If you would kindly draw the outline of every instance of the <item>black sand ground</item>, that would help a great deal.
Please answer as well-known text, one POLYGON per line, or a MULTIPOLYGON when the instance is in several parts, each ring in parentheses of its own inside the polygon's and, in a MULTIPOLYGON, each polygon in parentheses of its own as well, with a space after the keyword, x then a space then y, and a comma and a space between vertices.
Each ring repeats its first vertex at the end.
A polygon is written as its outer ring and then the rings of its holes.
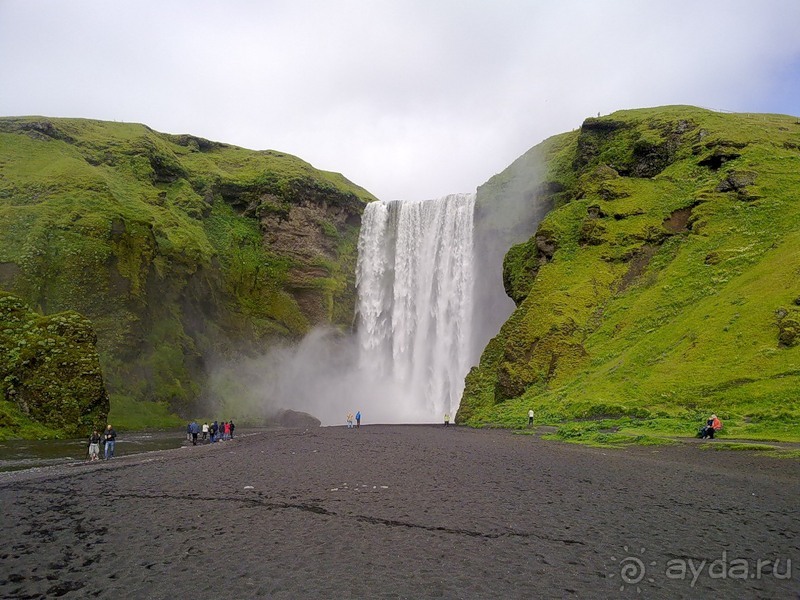
POLYGON ((252 598, 680 598, 797 598, 800 591, 800 462, 764 457, 752 453, 703 451, 697 446, 600 450, 545 441, 508 432, 422 426, 370 426, 357 431, 340 428, 266 433, 225 443, 122 458, 105 463, 1 474, 2 542, 0 549, 0 598, 252 598), (640 580, 635 569, 646 569, 640 580))

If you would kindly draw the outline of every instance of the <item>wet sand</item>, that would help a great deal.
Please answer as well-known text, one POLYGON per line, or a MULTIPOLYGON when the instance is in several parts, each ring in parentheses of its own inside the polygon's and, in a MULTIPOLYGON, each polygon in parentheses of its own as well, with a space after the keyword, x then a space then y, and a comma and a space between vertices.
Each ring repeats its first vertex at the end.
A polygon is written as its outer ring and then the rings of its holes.
POLYGON ((698 445, 604 450, 544 441, 529 435, 436 426, 369 426, 356 430, 328 428, 263 433, 223 443, 124 457, 107 462, 0 474, 3 542, 0 546, 0 598, 253 598, 679 598, 684 597, 797 598, 800 593, 800 462, 729 451, 702 451, 698 445))

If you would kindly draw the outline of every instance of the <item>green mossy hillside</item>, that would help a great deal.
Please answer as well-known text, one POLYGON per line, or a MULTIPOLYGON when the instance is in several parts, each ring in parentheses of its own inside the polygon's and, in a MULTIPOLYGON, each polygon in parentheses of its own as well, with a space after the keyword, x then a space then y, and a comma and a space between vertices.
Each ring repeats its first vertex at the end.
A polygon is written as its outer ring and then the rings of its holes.
POLYGON ((253 151, 192 136, 161 134, 143 125, 76 119, 0 118, 0 287, 19 296, 44 315, 72 309, 88 317, 94 325, 106 383, 113 397, 125 397, 130 401, 167 402, 175 412, 187 412, 203 395, 210 362, 266 349, 273 341, 298 338, 316 324, 350 327, 355 299, 354 269, 361 211, 374 197, 339 174, 320 171, 296 157, 273 151, 253 151))
POLYGON ((12 295, 0 291, 0 354, 4 357, 0 364, 0 439, 25 436, 50 437, 61 434, 70 435, 81 435, 95 427, 101 427, 105 424, 109 403, 101 372, 94 331, 88 319, 72 311, 43 316, 34 312, 19 299, 12 295))
POLYGON ((726 435, 795 439, 800 418, 800 120, 794 117, 756 114, 722 114, 691 107, 678 106, 617 112, 607 117, 587 119, 579 130, 548 140, 528 154, 543 160, 536 166, 545 176, 537 194, 548 197, 553 207, 530 240, 511 249, 504 264, 505 289, 518 306, 469 375, 457 421, 473 425, 522 426, 529 406, 534 408, 542 422, 610 419, 625 432, 692 434, 711 411, 726 420, 726 435))

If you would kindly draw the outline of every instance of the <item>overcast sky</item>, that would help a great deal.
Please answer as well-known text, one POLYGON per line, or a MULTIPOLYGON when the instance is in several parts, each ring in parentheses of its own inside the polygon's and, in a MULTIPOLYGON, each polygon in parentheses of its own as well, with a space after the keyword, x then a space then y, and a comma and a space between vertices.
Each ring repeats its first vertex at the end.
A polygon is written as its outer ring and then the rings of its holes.
POLYGON ((0 116, 43 115, 140 122, 162 132, 193 134, 254 149, 274 149, 294 154, 325 170, 338 171, 384 200, 434 198, 448 193, 472 191, 528 149, 550 135, 577 128, 585 117, 620 109, 671 104, 692 104, 720 110, 800 114, 800 0, 653 1, 629 0, 349 0, 218 0, 0 0, 0 116))

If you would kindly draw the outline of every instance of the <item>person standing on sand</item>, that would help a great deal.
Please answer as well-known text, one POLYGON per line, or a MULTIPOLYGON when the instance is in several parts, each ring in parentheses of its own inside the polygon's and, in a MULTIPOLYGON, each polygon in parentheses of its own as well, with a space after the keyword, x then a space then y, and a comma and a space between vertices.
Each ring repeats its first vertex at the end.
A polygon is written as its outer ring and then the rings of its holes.
POLYGON ((530 427, 533 425, 534 417, 534 412, 532 408, 528 410, 528 427, 530 427))
POLYGON ((353 428, 353 421, 354 417, 352 412, 348 412, 346 416, 347 426, 349 428, 353 428))
POLYGON ((358 411, 355 416, 356 422, 356 428, 360 428, 361 413, 358 411))
POLYGON ((449 413, 445 413, 444 418, 444 426, 447 427, 449 426, 449 422, 450 418, 449 413))
POLYGON ((229 421, 230 431, 230 439, 233 439, 234 435, 234 433, 235 425, 233 421, 229 421))
POLYGON ((226 440, 230 440, 231 438, 231 431, 230 422, 226 422, 224 425, 224 439, 226 440))
POLYGON ((99 460, 99 446, 101 439, 101 437, 97 429, 94 429, 90 437, 89 452, 89 457, 91 461, 99 460))
POLYGON ((199 425, 193 420, 190 424, 190 430, 192 442, 192 446, 196 446, 197 442, 198 436, 200 429, 199 425))
POLYGON ((103 435, 103 439, 105 444, 104 455, 106 460, 108 460, 114 456, 115 442, 117 434, 115 430, 113 429, 111 424, 108 424, 106 430, 103 435))
POLYGON ((209 432, 209 426, 207 422, 203 422, 205 423, 202 426, 202 440, 205 441, 209 432))
POLYGON ((215 420, 212 424, 210 428, 210 439, 212 443, 216 442, 217 440, 217 436, 219 429, 218 422, 215 420))

